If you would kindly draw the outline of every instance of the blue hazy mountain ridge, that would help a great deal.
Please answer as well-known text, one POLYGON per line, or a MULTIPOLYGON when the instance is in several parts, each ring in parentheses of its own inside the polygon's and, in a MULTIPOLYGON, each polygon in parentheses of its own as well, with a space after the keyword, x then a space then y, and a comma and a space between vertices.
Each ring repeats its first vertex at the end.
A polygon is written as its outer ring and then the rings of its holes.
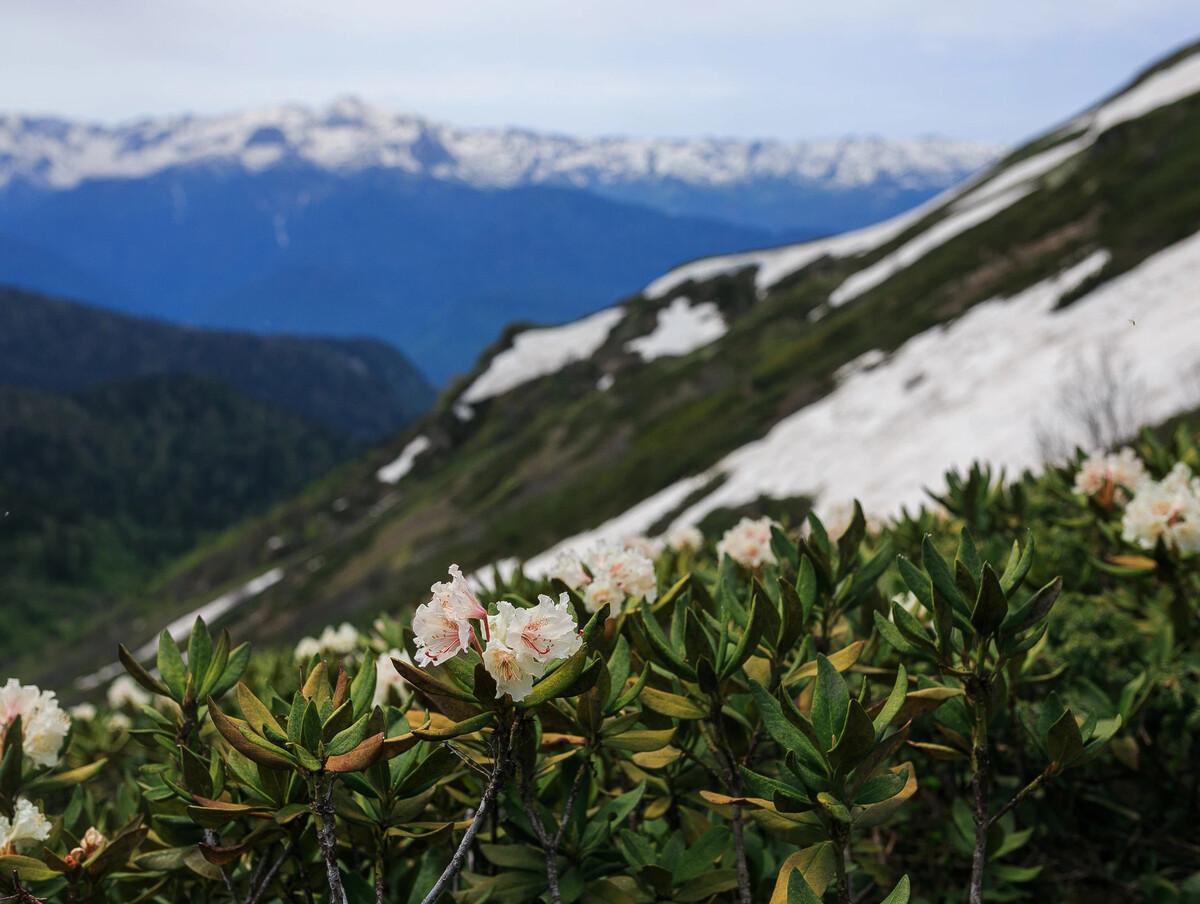
POLYGON ((112 128, 55 120, 0 117, 0 281, 179 323, 224 328, 334 336, 369 335, 396 345, 436 384, 470 368, 480 351, 511 321, 564 322, 635 292, 670 266, 691 258, 804 239, 873 222, 909 208, 966 174, 992 151, 935 139, 890 143, 881 139, 849 139, 808 148, 730 141, 685 142, 588 139, 520 132, 463 132, 346 101, 322 111, 283 108, 212 120, 151 120, 112 128), (311 149, 334 136, 354 153, 343 161, 311 149), (832 168, 817 177, 795 175, 811 157, 832 168), (499 143, 480 152, 477 141, 499 143))
POLYGON ((434 397, 434 390, 404 355, 380 340, 369 338, 324 338, 253 334, 183 327, 0 286, 0 386, 25 387, 59 393, 89 391, 125 380, 155 376, 189 375, 219 381, 243 396, 301 418, 355 443, 373 442, 396 433, 428 408, 434 397))
POLYGON ((199 326, 334 336, 375 336, 399 347, 436 383, 470 367, 479 351, 513 319, 555 322, 574 318, 638 288, 669 264, 705 253, 758 247, 781 238, 763 231, 692 217, 674 217, 643 207, 606 200, 585 192, 541 186, 489 191, 375 170, 343 176, 300 165, 259 173, 192 167, 134 180, 91 180, 64 192, 16 184, 0 194, 0 234, 43 251, 41 260, 26 260, 21 272, 0 269, 0 281, 46 291, 65 291, 119 310, 199 326), (64 282, 61 260, 70 264, 71 282, 64 282))

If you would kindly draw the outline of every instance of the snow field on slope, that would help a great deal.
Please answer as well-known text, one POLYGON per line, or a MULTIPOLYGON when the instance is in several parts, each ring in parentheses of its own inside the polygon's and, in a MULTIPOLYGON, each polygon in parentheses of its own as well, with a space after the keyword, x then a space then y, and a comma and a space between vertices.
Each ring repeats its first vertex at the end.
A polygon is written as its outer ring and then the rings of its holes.
POLYGON ((849 368, 849 377, 829 395, 780 421, 766 436, 731 453, 709 471, 673 484, 605 524, 559 543, 553 550, 530 560, 532 568, 546 569, 559 549, 578 549, 645 531, 694 490, 720 474, 727 478, 715 491, 680 514, 670 528, 696 523, 716 508, 741 506, 763 495, 780 498, 809 494, 820 512, 829 512, 857 497, 869 516, 888 517, 929 502, 924 488, 941 488, 946 470, 984 461, 1013 475, 1043 466, 1036 430, 1048 426, 1059 429, 1067 442, 1083 442, 1063 413, 1060 393, 1095 371, 1100 357, 1131 371, 1128 385, 1138 387, 1138 410, 1144 423, 1160 421, 1200 403, 1200 242, 1199 233, 1151 257, 1058 312, 1053 309, 1059 298, 1105 265, 1108 255, 1101 250, 1063 273, 1013 296, 977 304, 956 321, 915 336, 882 363, 871 354, 872 368, 849 368))
POLYGON ((557 372, 570 363, 589 358, 603 345, 611 331, 624 316, 624 309, 619 306, 602 310, 585 318, 561 326, 532 329, 517 333, 511 346, 493 357, 484 373, 477 377, 459 398, 458 403, 470 405, 509 391, 522 384, 557 372))
POLYGON ((658 311, 654 331, 625 343, 626 350, 637 353, 645 363, 660 357, 685 355, 718 339, 726 333, 727 326, 716 304, 708 302, 692 305, 689 299, 680 296, 658 311))
POLYGON ((886 259, 851 277, 829 299, 835 307, 878 285, 944 241, 985 219, 979 205, 1008 201, 1009 205, 1029 191, 1037 180, 1093 143, 1104 130, 1200 92, 1200 52, 1150 77, 1138 86, 1072 121, 1059 132, 1068 133, 1086 128, 1087 134, 1052 147, 1012 166, 976 177, 899 216, 859 230, 811 242, 692 261, 674 269, 650 282, 641 293, 648 298, 660 298, 689 280, 705 280, 753 266, 758 268, 754 281, 760 293, 826 255, 841 258, 864 254, 884 245, 927 214, 957 198, 953 206, 965 218, 949 224, 950 235, 937 224, 886 259), (975 219, 970 210, 980 210, 979 219, 975 219), (966 221, 967 227, 953 229, 966 221))
POLYGON ((397 458, 380 468, 376 473, 378 481, 388 484, 395 484, 410 472, 415 462, 416 458, 430 447, 431 443, 428 437, 422 434, 416 437, 405 446, 397 458))

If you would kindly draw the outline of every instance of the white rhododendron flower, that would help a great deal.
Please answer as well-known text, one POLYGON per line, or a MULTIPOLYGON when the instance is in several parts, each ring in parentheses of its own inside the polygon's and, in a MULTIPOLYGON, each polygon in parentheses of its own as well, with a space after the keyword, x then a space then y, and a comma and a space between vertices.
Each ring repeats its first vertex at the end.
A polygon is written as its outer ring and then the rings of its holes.
POLYGON ((704 535, 696 526, 682 526, 671 530, 666 537, 666 543, 669 548, 678 552, 696 552, 704 547, 704 535))
POLYGON ((127 675, 122 675, 115 679, 109 686, 106 693, 106 697, 109 707, 115 709, 120 709, 126 706, 135 707, 151 704, 152 695, 144 689, 131 677, 127 675))
POLYGON ((401 695, 406 694, 408 687, 408 682, 402 677, 393 664, 392 660, 397 659, 412 665, 412 661, 406 651, 394 648, 379 655, 376 662, 376 682, 373 700, 373 706, 380 706, 387 702, 393 688, 401 695))
POLYGON ((538 606, 530 608, 519 608, 504 600, 498 601, 496 614, 488 617, 490 639, 483 655, 484 665, 497 684, 497 698, 508 692, 517 703, 531 692, 535 680, 543 676, 549 663, 555 660, 568 658, 580 648, 581 643, 567 594, 562 594, 558 602, 543 594, 539 596, 538 606))
POLYGON ((470 590, 457 565, 452 565, 449 570, 452 578, 451 582, 437 583, 432 586, 432 599, 417 608, 412 625, 418 647, 417 660, 419 665, 439 664, 451 658, 470 643, 473 635, 470 619, 486 619, 487 613, 470 590))
POLYGON ((535 679, 544 673, 544 668, 535 661, 521 656, 493 636, 489 641, 482 658, 485 667, 497 685, 497 700, 505 693, 510 694, 515 702, 523 700, 532 690, 535 679))
POLYGON ((575 554, 568 552, 560 552, 547 573, 547 578, 560 580, 569 587, 575 590, 590 582, 591 578, 584 569, 581 561, 575 554))
POLYGON ((1149 478, 1144 465, 1131 448, 1126 447, 1115 453, 1107 454, 1100 451, 1094 452, 1083 461, 1075 478, 1074 488, 1077 493, 1091 497, 1111 492, 1114 500, 1122 502, 1128 498, 1126 491, 1134 491, 1149 478))
POLYGON ((621 542, 622 546, 627 550, 639 552, 648 558, 652 559, 658 556, 662 550, 662 545, 658 540, 640 535, 630 535, 623 538, 621 542))
POLYGON ((72 719, 79 721, 91 721, 96 718, 97 712, 96 706, 88 702, 84 702, 71 707, 68 712, 72 719))
POLYGON ((777 560, 771 548, 771 527, 776 524, 770 517, 763 517, 757 520, 744 517, 735 526, 726 531, 717 547, 718 556, 728 556, 738 563, 748 568, 755 569, 767 564, 775 564, 777 560))
POLYGON ((321 643, 315 637, 308 636, 301 639, 296 646, 294 656, 296 661, 302 663, 306 662, 314 656, 320 656, 322 653, 321 643))
POLYGON ((51 823, 37 807, 29 800, 21 798, 17 800, 12 820, 0 814, 0 853, 9 854, 15 853, 18 845, 46 840, 51 828, 51 823))
POLYGON ((22 753, 36 766, 51 767, 58 759, 61 748, 71 724, 70 716, 58 706, 55 694, 51 691, 41 691, 35 686, 23 686, 14 679, 9 679, 6 685, 0 688, 0 743, 5 742, 7 731, 16 717, 20 715, 22 722, 22 753))
POLYGON ((1200 489, 1187 466, 1180 462, 1162 482, 1149 481, 1142 483, 1126 507, 1122 520, 1122 536, 1125 541, 1145 549, 1153 549, 1161 537, 1167 548, 1182 556, 1190 556, 1200 553, 1200 489))
POLYGON ((581 558, 571 553, 560 553, 548 573, 549 577, 558 578, 573 589, 579 591, 589 612, 597 611, 607 603, 615 615, 628 598, 643 598, 652 603, 657 597, 657 580, 652 559, 639 550, 602 542, 596 545, 581 558))
POLYGON ((497 634, 497 626, 503 617, 501 641, 520 656, 530 657, 543 665, 554 660, 569 658, 581 647, 581 641, 567 593, 563 593, 557 603, 549 596, 541 594, 537 606, 530 608, 516 608, 506 601, 498 602, 498 615, 488 619, 493 637, 497 634))

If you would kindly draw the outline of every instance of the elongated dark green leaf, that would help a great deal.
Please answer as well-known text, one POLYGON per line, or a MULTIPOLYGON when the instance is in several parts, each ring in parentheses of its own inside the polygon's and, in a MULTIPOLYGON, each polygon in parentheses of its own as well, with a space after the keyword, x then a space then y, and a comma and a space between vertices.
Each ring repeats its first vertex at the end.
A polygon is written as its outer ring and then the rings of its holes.
POLYGON ((418 728, 412 730, 412 734, 418 738, 429 741, 442 741, 451 739, 478 731, 490 724, 496 715, 495 711, 490 710, 444 728, 418 728))
POLYGON ((182 702, 186 689, 188 673, 179 650, 169 632, 165 630, 160 634, 158 648, 157 665, 163 681, 170 690, 171 696, 178 702, 182 702))
POLYGON ((907 875, 902 877, 893 890, 880 904, 908 904, 910 897, 910 881, 907 875))
POLYGON ((453 687, 433 677, 426 672, 402 660, 393 658, 392 662, 399 674, 414 687, 428 695, 441 696, 472 703, 477 702, 475 697, 471 694, 453 687))
POLYGON ((897 562, 898 568, 908 588, 917 598, 926 611, 932 615, 934 613, 932 587, 930 578, 908 559, 903 556, 897 556, 897 562))
POLYGON ((640 699, 644 707, 660 713, 677 718, 688 720, 704 719, 708 713, 704 707, 687 697, 661 691, 651 687, 645 687, 641 694, 640 699))
POLYGON ((857 700, 850 699, 848 712, 843 732, 838 738, 836 744, 830 753, 830 761, 846 772, 854 768, 870 751, 875 744, 876 732, 872 720, 857 700))
POLYGON ((249 663, 251 652, 250 643, 242 643, 230 652, 226 666, 209 691, 209 696, 218 699, 234 686, 244 673, 249 663))
POLYGON ((985 564, 982 569, 982 577, 976 602, 970 621, 980 637, 989 637, 998 630, 1008 613, 1008 603, 998 578, 989 564, 985 564))
POLYGON ((649 608, 643 605, 638 623, 646 640, 653 651, 660 658, 660 664, 680 677, 694 682, 697 677, 694 668, 685 662, 675 651, 649 608))
POLYGON ((583 671, 588 653, 587 645, 583 645, 554 671, 533 686, 532 690, 518 705, 523 708, 530 708, 567 693, 583 671))
POLYGON ((723 680, 728 678, 739 670, 755 651, 761 638, 764 626, 763 609, 773 604, 756 595, 752 601, 749 621, 731 654, 728 660, 720 670, 719 678, 723 680))
POLYGON ((932 536, 927 534, 922 543, 923 565, 931 580, 935 590, 943 596, 953 609, 969 620, 971 613, 971 606, 959 591, 949 567, 933 543, 932 536))
POLYGON ((716 826, 687 847, 674 868, 674 879, 676 883, 685 882, 714 867, 714 863, 725 851, 729 846, 732 835, 726 826, 716 826))
POLYGON ((368 714, 372 706, 377 680, 377 668, 374 656, 366 656, 360 666, 350 687, 350 700, 355 718, 368 714))
POLYGON ((349 726, 335 734, 327 745, 327 753, 335 756, 347 753, 360 744, 368 736, 370 723, 370 714, 366 713, 349 726))
POLYGON ((899 602, 892 602, 892 615, 894 624, 904 638, 924 651, 936 655, 939 649, 930 634, 917 618, 910 613, 899 602))
POLYGON ((750 682, 750 688, 758 708, 763 724, 776 742, 785 750, 791 750, 805 753, 811 762, 824 764, 826 757, 793 722, 784 715, 781 703, 753 678, 750 682))
POLYGON ((982 562, 979 556, 975 542, 968 528, 963 527, 960 532, 960 537, 956 559, 964 565, 970 575, 978 575, 982 567, 982 562))
POLYGON ((119 660, 126 670, 143 688, 152 693, 168 697, 171 693, 165 684, 151 675, 133 656, 124 644, 119 644, 118 649, 119 660))
POLYGON ((1061 576, 1056 578, 1038 590, 1027 600, 1014 609, 1010 617, 1006 619, 1003 625, 1004 633, 1011 635, 1018 633, 1036 624, 1047 616, 1061 594, 1063 583, 1061 576))
POLYGON ((887 643, 899 652, 908 655, 921 656, 925 653, 921 648, 908 641, 899 631, 893 622, 889 622, 880 612, 874 611, 873 616, 877 630, 887 643))
POLYGON ((227 629, 222 629, 218 639, 213 648, 208 668, 203 676, 198 689, 198 697, 203 698, 209 696, 228 663, 231 647, 231 639, 227 629))
POLYGON ((816 730, 821 748, 827 752, 833 749, 835 741, 844 731, 849 710, 850 698, 848 689, 841 675, 823 654, 818 654, 817 658, 818 670, 811 711, 812 722, 816 730))
POLYGON ((1035 546, 1032 531, 1027 531, 1025 549, 1021 551, 1017 542, 1014 541, 1012 552, 1000 580, 1001 586, 1007 596, 1020 586, 1032 566, 1035 546))
POLYGON ((188 643, 188 668, 193 678, 194 683, 197 689, 201 689, 206 680, 212 657, 212 641, 210 632, 202 618, 198 616, 193 624, 188 643))

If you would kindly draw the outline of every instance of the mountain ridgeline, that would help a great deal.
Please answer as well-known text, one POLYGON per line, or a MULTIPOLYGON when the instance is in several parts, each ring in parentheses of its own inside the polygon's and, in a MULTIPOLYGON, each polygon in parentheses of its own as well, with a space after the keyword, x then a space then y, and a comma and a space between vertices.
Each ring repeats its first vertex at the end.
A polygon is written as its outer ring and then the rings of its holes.
POLYGON ((400 348, 437 384, 471 366, 479 352, 513 319, 551 323, 577 317, 631 291, 673 264, 699 255, 794 240, 862 224, 901 211, 995 158, 998 148, 942 139, 899 141, 857 139, 801 145, 723 141, 586 140, 516 131, 480 132, 457 130, 347 101, 322 110, 285 108, 210 119, 182 117, 111 127, 0 115, 0 283, 82 298, 123 311, 197 325, 278 333, 378 337, 400 348))
MULTIPOLYGON (((1200 311, 1194 303, 1200 260, 1200 55, 1191 47, 1088 112, 1050 131, 972 179, 905 214, 864 229, 809 242, 699 260, 656 277, 644 290, 584 319, 553 328, 512 327, 488 349, 472 372, 447 387, 432 410, 389 444, 348 465, 293 500, 214 538, 163 573, 148 597, 161 615, 183 612, 271 570, 281 577, 231 622, 256 640, 288 639, 355 615, 410 608, 453 561, 467 571, 523 559, 531 571, 544 570, 557 549, 700 522, 714 532, 741 514, 765 509, 792 518, 813 506, 826 517, 854 496, 876 517, 921 504, 949 470, 985 459, 1013 473, 1044 466, 1038 432, 1054 431, 1065 445, 1091 442, 1067 392, 1106 368, 1140 393, 1131 408, 1142 422, 1157 422, 1200 406, 1190 374, 1200 375, 1200 311)), ((98 634, 79 647, 81 659, 107 660, 113 635, 98 634)), ((65 670, 51 670, 45 680, 66 680, 65 670)))

